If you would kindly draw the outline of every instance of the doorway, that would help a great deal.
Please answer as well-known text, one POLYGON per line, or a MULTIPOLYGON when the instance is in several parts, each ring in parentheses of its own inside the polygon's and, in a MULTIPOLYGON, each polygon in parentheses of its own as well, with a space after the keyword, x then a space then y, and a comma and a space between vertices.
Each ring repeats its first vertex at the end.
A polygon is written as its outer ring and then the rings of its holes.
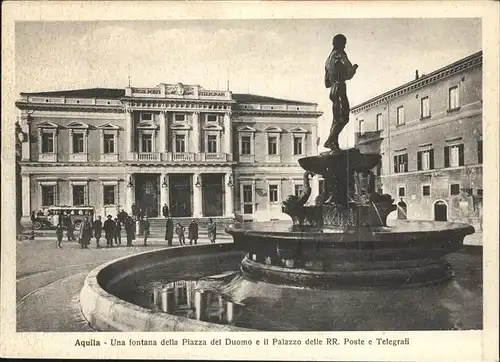
POLYGON ((224 194, 223 179, 223 174, 203 174, 202 177, 202 182, 203 216, 223 216, 223 209, 224 203, 223 198, 224 194))
POLYGON ((447 221, 447 206, 445 202, 441 201, 437 201, 434 205, 434 220, 437 221, 447 221))
POLYGON ((191 198, 192 192, 192 176, 188 174, 169 174, 169 184, 170 210, 171 216, 176 217, 188 217, 192 216, 192 210, 191 206, 192 202, 191 198))
POLYGON ((135 174, 135 200, 137 208, 146 211, 148 217, 159 217, 159 174, 135 174))

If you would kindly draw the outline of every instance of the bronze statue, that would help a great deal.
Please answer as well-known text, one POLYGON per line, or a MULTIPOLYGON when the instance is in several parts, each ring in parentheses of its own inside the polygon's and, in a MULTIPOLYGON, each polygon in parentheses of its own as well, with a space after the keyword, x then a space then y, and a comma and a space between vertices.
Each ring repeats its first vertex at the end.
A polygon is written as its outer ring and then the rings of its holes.
POLYGON ((330 88, 330 95, 329 97, 332 102, 333 119, 330 134, 323 147, 330 148, 333 152, 340 150, 338 139, 339 135, 348 122, 350 109, 346 91, 346 86, 345 81, 351 79, 356 72, 358 65, 356 64, 352 65, 347 56, 344 50, 346 43, 346 37, 341 34, 336 34, 333 39, 333 48, 329 56, 326 61, 325 68, 325 84, 326 88, 330 88))

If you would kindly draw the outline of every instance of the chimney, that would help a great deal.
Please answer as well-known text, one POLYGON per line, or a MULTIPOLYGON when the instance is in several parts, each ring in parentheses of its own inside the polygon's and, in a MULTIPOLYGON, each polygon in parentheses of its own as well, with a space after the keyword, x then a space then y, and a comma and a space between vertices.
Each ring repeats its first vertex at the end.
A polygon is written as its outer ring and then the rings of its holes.
POLYGON ((418 70, 415 70, 415 80, 418 80, 419 79, 419 75, 418 70))

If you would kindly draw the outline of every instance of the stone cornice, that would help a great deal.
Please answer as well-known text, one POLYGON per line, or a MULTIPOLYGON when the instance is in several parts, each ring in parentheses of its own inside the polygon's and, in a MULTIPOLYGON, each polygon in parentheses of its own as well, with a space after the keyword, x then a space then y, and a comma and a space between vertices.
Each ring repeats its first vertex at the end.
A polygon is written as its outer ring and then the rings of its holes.
POLYGON ((38 103, 18 101, 15 104, 18 109, 23 110, 51 111, 89 112, 110 113, 123 113, 125 109, 121 106, 108 106, 94 105, 70 104, 38 103))
POLYGON ((380 104, 385 103, 390 100, 399 97, 412 91, 417 90, 445 78, 474 67, 482 66, 482 52, 477 52, 477 53, 451 64, 403 85, 366 101, 351 108, 351 112, 355 114, 380 104))
POLYGON ((233 115, 248 115, 271 116, 295 117, 299 116, 308 117, 312 117, 317 118, 324 114, 320 111, 295 111, 273 110, 266 110, 244 109, 246 110, 233 109, 233 115))

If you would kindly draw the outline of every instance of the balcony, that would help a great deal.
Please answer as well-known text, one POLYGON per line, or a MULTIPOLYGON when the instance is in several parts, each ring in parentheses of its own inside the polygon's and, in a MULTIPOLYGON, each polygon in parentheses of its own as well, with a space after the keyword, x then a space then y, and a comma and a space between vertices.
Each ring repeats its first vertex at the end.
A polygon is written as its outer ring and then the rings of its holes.
POLYGON ((72 153, 70 154, 69 155, 69 161, 72 162, 88 162, 88 157, 87 153, 72 153))
POLYGON ((204 153, 202 154, 201 155, 201 160, 204 161, 210 162, 211 161, 231 161, 230 157, 231 155, 230 154, 222 153, 204 153))
POLYGON ((137 153, 134 153, 134 160, 137 161, 160 161, 161 159, 161 154, 156 152, 141 152, 137 153))
POLYGON ((173 153, 171 154, 172 158, 171 160, 174 162, 193 162, 195 159, 195 154, 193 153, 173 153))

